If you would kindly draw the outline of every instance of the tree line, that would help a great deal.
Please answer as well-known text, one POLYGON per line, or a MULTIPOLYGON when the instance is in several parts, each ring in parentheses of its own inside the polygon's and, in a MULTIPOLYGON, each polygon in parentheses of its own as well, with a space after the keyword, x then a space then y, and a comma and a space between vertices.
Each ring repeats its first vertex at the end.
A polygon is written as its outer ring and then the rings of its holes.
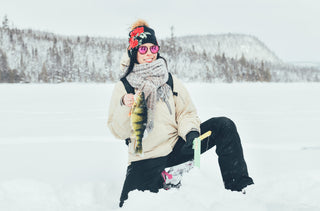
MULTIPOLYGON (((50 83, 73 82, 117 82, 123 73, 119 69, 120 61, 122 54, 126 52, 127 40, 119 38, 108 38, 83 36, 73 37, 62 36, 51 33, 35 31, 30 29, 26 30, 22 30, 9 26, 7 18, 4 18, 0 32, 0 82, 5 83, 50 83)), ((276 82, 285 81, 319 81, 320 77, 318 68, 304 68, 287 65, 273 64, 267 61, 247 59, 244 54, 239 58, 234 58, 226 57, 223 51, 214 54, 204 48, 201 52, 191 48, 186 48, 179 42, 179 38, 174 35, 174 30, 172 26, 170 38, 160 40, 161 54, 168 62, 169 71, 188 81, 197 81, 214 82, 218 81, 227 82, 261 81, 268 82, 272 81, 276 82)))

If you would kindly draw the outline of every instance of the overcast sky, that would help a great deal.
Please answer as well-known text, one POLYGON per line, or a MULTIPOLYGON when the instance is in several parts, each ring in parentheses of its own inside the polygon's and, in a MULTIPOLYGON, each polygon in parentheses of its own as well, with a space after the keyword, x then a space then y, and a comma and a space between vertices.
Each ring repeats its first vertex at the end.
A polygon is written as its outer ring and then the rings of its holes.
POLYGON ((320 0, 159 0, 155 1, 149 0, 55 0, 0 0, 0 12, 1 22, 5 14, 16 27, 38 29, 65 35, 77 35, 126 37, 130 26, 136 19, 141 18, 146 20, 156 33, 157 37, 161 38, 170 36, 170 26, 175 26, 175 35, 203 34, 240 33, 254 35, 263 42, 284 61, 315 61, 320 62, 320 0))

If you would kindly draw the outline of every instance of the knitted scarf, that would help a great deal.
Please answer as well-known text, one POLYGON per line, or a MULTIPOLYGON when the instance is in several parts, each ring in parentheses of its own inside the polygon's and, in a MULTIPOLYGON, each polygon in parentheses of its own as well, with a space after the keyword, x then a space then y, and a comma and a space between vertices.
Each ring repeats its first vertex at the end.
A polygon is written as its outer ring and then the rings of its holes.
POLYGON ((135 64, 131 73, 126 77, 131 86, 139 90, 144 92, 147 103, 148 113, 148 120, 146 128, 149 133, 153 128, 154 111, 156 102, 160 100, 160 99, 165 102, 171 115, 172 112, 168 101, 171 90, 170 86, 166 83, 168 79, 168 72, 165 61, 162 59, 158 59, 151 63, 135 64))

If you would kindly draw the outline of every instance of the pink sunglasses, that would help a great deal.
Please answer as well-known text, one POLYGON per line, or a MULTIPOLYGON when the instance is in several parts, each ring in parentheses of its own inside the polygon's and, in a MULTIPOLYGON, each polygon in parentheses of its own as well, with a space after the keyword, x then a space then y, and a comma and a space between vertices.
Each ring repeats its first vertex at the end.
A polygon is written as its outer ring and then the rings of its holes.
MULTIPOLYGON (((153 54, 159 53, 158 52, 160 48, 160 46, 156 45, 154 45, 150 47, 150 52, 153 54)), ((146 54, 149 48, 146 46, 140 46, 138 49, 139 53, 142 54, 146 54)))

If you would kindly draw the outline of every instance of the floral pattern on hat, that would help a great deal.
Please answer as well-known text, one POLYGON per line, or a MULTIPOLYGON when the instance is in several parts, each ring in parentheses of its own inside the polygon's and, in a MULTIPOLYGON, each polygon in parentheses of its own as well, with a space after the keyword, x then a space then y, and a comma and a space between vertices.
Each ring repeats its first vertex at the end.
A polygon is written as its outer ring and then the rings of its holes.
POLYGON ((147 35, 151 35, 151 33, 150 32, 146 32, 144 31, 144 27, 139 27, 135 28, 130 34, 129 43, 129 50, 130 50, 142 44, 142 40, 148 37, 147 36, 147 35), (139 38, 141 39, 138 39, 139 38))

